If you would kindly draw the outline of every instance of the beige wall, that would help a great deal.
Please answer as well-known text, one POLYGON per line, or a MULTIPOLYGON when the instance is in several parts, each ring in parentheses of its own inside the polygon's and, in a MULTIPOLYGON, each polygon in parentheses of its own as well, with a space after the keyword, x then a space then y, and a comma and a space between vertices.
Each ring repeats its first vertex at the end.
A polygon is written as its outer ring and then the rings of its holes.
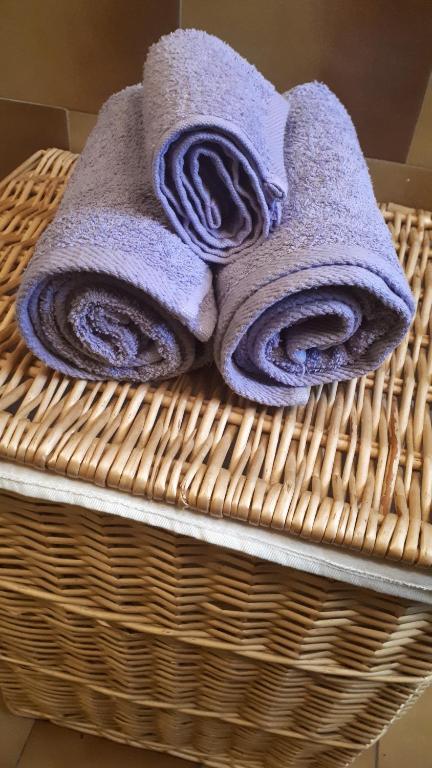
MULTIPOLYGON (((253 62, 283 91, 297 83, 318 78, 328 83, 346 104, 357 126, 364 151, 368 156, 391 162, 372 163, 382 193, 393 183, 403 191, 408 205, 418 197, 414 170, 405 164, 432 168, 432 82, 429 78, 432 60, 432 0, 352 0, 0 0, 0 177, 37 149, 54 145, 80 152, 102 102, 113 92, 141 78, 142 66, 149 44, 177 26, 201 28, 221 36, 253 62)), ((432 174, 418 174, 421 196, 428 192, 432 207, 432 174)))

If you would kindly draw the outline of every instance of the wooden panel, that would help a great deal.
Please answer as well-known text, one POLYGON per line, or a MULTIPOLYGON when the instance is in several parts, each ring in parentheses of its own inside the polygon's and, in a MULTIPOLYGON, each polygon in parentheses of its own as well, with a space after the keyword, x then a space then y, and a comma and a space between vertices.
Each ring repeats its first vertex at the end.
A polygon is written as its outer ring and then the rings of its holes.
POLYGON ((347 105, 357 126, 364 151, 369 156, 401 161, 405 160, 423 97, 432 62, 432 6, 430 0, 413 0, 408 4, 402 0, 280 0, 220 0, 213 2, 198 0, 182 0, 182 27, 192 26, 204 29, 225 39, 259 67, 283 91, 300 82, 316 79, 325 81, 347 105))

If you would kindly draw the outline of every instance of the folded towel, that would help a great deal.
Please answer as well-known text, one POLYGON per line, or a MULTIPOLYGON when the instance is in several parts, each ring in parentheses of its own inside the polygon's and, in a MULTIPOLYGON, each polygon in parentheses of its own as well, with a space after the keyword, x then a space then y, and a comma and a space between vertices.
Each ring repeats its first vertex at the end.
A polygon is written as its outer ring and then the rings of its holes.
POLYGON ((227 383, 239 394, 268 405, 288 405, 306 402, 309 385, 354 378, 378 367, 403 338, 413 317, 414 304, 406 279, 397 259, 390 235, 375 200, 368 172, 353 125, 345 109, 326 86, 315 82, 294 88, 288 95, 289 111, 285 141, 285 162, 290 193, 284 209, 280 228, 262 245, 220 268, 215 285, 219 315, 214 344, 215 359, 227 383))
POLYGON ((163 213, 144 177, 142 157, 143 135, 142 106, 142 86, 133 86, 111 97, 102 109, 95 128, 76 167, 54 220, 40 240, 23 278, 17 300, 17 318, 21 332, 31 350, 48 365, 68 375, 96 379, 116 379, 142 382, 174 376, 204 361, 208 352, 204 344, 211 336, 217 318, 210 268, 166 227, 163 213))
POLYGON ((178 30, 151 46, 144 68, 144 121, 147 126, 145 140, 147 169, 158 197, 172 226, 185 243, 209 261, 224 262, 241 250, 255 246, 269 235, 279 222, 287 187, 283 155, 283 140, 288 108, 287 102, 255 68, 218 38, 196 30, 178 30))

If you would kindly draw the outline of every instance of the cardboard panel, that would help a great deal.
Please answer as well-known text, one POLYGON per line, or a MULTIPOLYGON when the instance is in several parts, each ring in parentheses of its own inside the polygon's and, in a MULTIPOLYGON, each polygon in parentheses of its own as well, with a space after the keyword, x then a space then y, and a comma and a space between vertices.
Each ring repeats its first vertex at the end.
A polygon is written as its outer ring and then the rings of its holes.
POLYGON ((95 124, 97 119, 97 115, 75 111, 69 111, 68 114, 69 136, 69 147, 72 152, 80 153, 84 147, 89 134, 95 124))
POLYGON ((141 79, 142 66, 148 47, 164 33, 174 30, 178 24, 178 0, 36 0, 2 0, 0 26, 0 96, 95 113, 110 94, 141 79))
POLYGON ((36 151, 52 147, 67 149, 69 145, 66 114, 65 110, 8 100, 0 98, 0 178, 4 177, 36 151))
MULTIPOLYGON (((407 162, 416 165, 424 166, 432 169, 432 77, 431 75, 423 102, 421 111, 417 122, 407 158, 407 162)), ((432 13, 432 4, 431 6, 431 15, 432 13)))
POLYGON ((405 162, 432 64, 432 6, 430 0, 413 0, 408 4, 403 0, 267 0, 220 0, 213 2, 198 0, 183 0, 181 22, 183 27, 199 27, 222 37, 258 66, 280 90, 286 90, 296 84, 315 79, 325 81, 346 104, 357 126, 364 151, 369 156, 405 162))
POLYGON ((378 200, 383 203, 393 202, 410 207, 432 211, 432 170, 414 166, 381 160, 369 159, 368 164, 374 186, 375 194, 378 200))

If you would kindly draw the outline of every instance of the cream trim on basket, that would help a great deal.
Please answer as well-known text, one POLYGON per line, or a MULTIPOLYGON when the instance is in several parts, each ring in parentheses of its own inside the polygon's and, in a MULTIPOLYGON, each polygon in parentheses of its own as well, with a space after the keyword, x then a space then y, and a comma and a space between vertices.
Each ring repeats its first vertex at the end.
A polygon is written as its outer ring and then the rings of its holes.
POLYGON ((207 517, 187 509, 183 509, 91 484, 0 460, 0 489, 33 498, 73 505, 120 516, 254 556, 295 569, 335 579, 390 595, 432 604, 432 574, 426 571, 375 560, 360 554, 279 534, 269 530, 257 529, 228 519, 207 517))

